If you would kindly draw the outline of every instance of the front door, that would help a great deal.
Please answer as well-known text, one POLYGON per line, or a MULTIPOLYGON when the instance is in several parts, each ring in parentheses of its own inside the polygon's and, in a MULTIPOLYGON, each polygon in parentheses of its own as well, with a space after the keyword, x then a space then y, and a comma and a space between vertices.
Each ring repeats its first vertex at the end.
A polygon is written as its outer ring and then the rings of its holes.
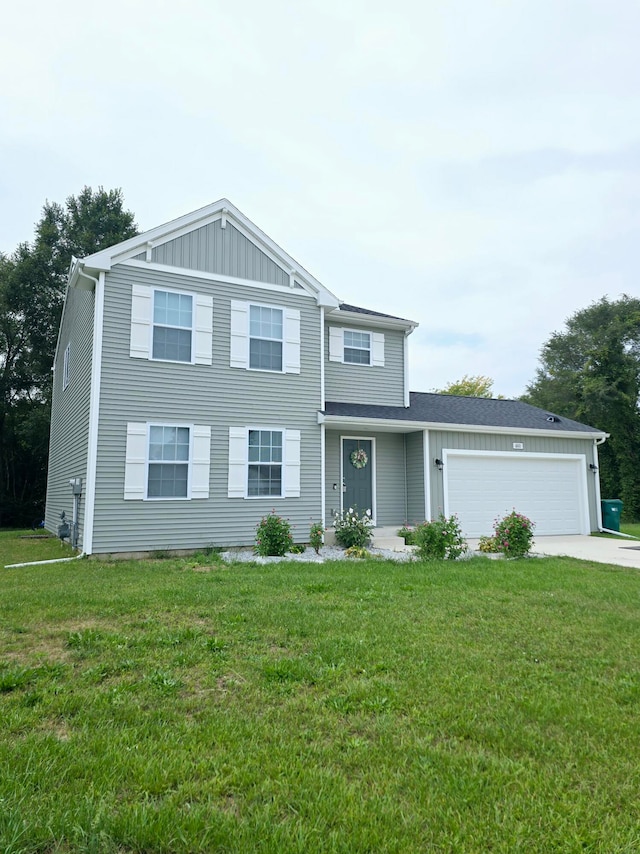
POLYGON ((369 439, 343 438, 342 457, 343 487, 343 496, 342 507, 343 511, 352 508, 357 509, 361 513, 368 510, 373 516, 374 512, 373 493, 373 468, 372 441, 369 439))

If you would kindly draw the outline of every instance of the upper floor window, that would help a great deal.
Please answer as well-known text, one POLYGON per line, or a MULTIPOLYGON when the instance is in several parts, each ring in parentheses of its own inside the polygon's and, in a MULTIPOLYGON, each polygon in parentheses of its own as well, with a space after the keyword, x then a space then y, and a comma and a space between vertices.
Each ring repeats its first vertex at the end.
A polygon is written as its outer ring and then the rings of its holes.
POLYGON ((283 360, 283 309, 256 305, 250 305, 249 324, 249 368, 282 372, 283 360))
POLYGON ((207 294, 173 291, 140 284, 132 284, 130 344, 130 356, 134 358, 205 365, 212 365, 213 317, 213 297, 207 294))
POLYGON ((64 353, 63 365, 62 388, 63 390, 66 389, 69 384, 70 378, 70 342, 66 346, 64 353))
POLYGON ((369 332, 359 332, 348 330, 344 330, 344 361, 350 363, 363 364, 367 365, 371 364, 371 337, 369 332))
POLYGON ((193 297, 187 294, 155 290, 153 301, 153 323, 152 358, 173 361, 192 362, 193 302, 193 297))
POLYGON ((232 299, 231 304, 230 331, 230 367, 280 373, 300 373, 300 365, 301 317, 299 309, 282 306, 253 303, 232 299))
POLYGON ((329 361, 346 363, 356 365, 379 367, 385 367, 385 337, 383 332, 363 331, 335 326, 329 326, 329 361))

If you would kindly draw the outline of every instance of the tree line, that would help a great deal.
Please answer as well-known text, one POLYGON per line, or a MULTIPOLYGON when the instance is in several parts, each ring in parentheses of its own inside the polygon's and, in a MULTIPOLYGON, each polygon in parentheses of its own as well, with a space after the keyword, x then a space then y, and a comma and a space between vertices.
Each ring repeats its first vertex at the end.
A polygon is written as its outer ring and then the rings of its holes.
MULTIPOLYGON (((139 233, 132 212, 125 209, 122 191, 85 188, 76 196, 70 196, 64 204, 45 202, 32 241, 21 243, 10 255, 0 253, 0 526, 25 526, 42 517, 45 499, 52 383, 51 373, 68 271, 73 257, 84 257, 139 233)), ((602 496, 623 499, 626 517, 640 520, 640 300, 624 295, 617 300, 602 299, 567 319, 565 330, 553 334, 542 348, 537 372, 521 400, 611 433, 607 442, 599 449, 602 496)), ((444 393, 491 397, 493 381, 485 376, 466 376, 440 391, 444 393)))
POLYGON ((46 486, 53 361, 68 271, 73 257, 84 257, 138 233, 133 214, 125 209, 121 190, 95 190, 86 186, 78 195, 69 197, 64 204, 46 202, 35 228, 33 241, 24 241, 10 254, 0 253, 0 526, 28 526, 43 515, 46 486))

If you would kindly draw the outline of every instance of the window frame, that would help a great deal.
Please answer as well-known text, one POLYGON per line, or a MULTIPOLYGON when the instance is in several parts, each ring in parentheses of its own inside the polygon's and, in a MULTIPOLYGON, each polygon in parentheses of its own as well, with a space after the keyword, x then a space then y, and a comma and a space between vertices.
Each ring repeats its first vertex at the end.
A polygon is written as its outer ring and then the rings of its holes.
POLYGON ((344 364, 357 365, 368 367, 373 366, 373 336, 370 331, 343 327, 342 344, 342 360, 344 364), (369 344, 368 348, 348 346, 345 341, 345 333, 364 335, 368 337, 369 344), (364 351, 368 352, 368 362, 347 360, 346 355, 347 349, 351 350, 364 351))
POLYGON ((152 361, 176 364, 195 364, 195 348, 197 300, 195 292, 184 291, 165 287, 156 286, 152 286, 151 291, 151 305, 150 320, 149 343, 149 360, 152 361), (163 358, 154 356, 154 331, 156 327, 170 329, 176 329, 184 331, 188 328, 186 327, 155 323, 155 301, 157 293, 164 293, 186 297, 191 300, 191 325, 189 329, 191 341, 189 360, 163 358))
POLYGON ((70 382, 70 358, 71 342, 69 341, 65 349, 63 359, 62 386, 63 392, 69 386, 70 382))
POLYGON ((194 424, 188 423, 147 422, 146 443, 145 480, 145 489, 144 500, 155 501, 182 501, 191 500, 192 482, 193 449, 194 433, 194 424), (150 459, 151 429, 155 427, 170 428, 185 428, 189 430, 189 455, 187 461, 159 461, 150 459), (165 496, 149 495, 149 474, 151 465, 162 465, 163 463, 177 465, 187 465, 187 482, 186 495, 182 496, 165 496))
POLYGON ((248 301, 247 320, 247 370, 273 374, 279 374, 286 373, 285 368, 285 332, 286 312, 284 306, 248 301), (267 309, 280 312, 281 318, 281 339, 265 338, 251 334, 251 308, 256 308, 267 309), (281 346, 281 369, 277 369, 258 367, 251 367, 251 343, 253 339, 260 341, 279 342, 281 346))

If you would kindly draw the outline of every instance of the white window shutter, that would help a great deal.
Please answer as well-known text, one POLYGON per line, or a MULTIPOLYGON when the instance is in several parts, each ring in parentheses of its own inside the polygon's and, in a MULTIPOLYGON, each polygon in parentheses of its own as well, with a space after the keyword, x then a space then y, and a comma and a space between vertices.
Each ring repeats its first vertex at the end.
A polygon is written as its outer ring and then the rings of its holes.
POLYGON ((248 322, 249 308, 248 303, 239 301, 232 300, 231 305, 230 338, 230 366, 233 367, 246 369, 248 366, 248 322))
POLYGON ((150 346, 152 311, 152 289, 143 285, 133 284, 132 289, 132 299, 130 341, 130 357, 136 358, 150 359, 150 346))
POLYGON ((125 467, 124 500, 143 500, 146 495, 147 445, 147 427, 146 423, 129 422, 127 428, 125 467))
POLYGON ((195 295, 195 364, 212 365, 212 358, 213 318, 213 297, 202 294, 195 295))
POLYGON ((384 333, 372 333, 372 365, 377 366, 384 367, 385 362, 384 349, 384 333))
POLYGON ((300 311, 296 309, 288 308, 284 310, 284 350, 285 354, 284 369, 285 373, 300 373, 300 311))
POLYGON ((285 434, 285 485, 284 497, 300 497, 300 475, 301 463, 300 459, 301 439, 301 434, 299 430, 286 429, 285 434))
POLYGON ((247 451, 248 435, 247 428, 241 427, 229 427, 229 457, 228 480, 228 498, 245 498, 247 489, 247 451))
POLYGON ((343 329, 339 327, 329 327, 329 360, 333 361, 344 362, 344 342, 343 329))
POLYGON ((205 499, 209 497, 210 466, 211 426, 193 426, 191 481, 191 499, 205 499))

